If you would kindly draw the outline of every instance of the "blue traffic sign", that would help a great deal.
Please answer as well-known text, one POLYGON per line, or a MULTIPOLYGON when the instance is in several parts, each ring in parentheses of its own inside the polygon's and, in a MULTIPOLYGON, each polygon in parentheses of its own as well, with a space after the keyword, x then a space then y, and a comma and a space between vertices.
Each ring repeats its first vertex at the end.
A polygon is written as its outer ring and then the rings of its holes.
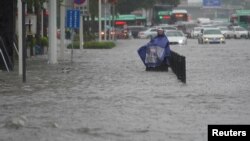
POLYGON ((68 11, 67 9, 66 20, 66 27, 69 28, 79 29, 80 25, 80 10, 74 9, 69 9, 68 11))
POLYGON ((203 0, 203 6, 206 7, 220 7, 221 5, 221 0, 203 0))

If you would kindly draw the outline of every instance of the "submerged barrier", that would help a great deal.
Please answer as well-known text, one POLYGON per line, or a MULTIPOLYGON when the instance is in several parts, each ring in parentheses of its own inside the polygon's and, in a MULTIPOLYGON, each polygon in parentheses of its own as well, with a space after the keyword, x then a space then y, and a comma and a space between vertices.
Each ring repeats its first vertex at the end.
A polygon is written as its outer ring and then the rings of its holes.
POLYGON ((182 56, 177 53, 173 51, 171 51, 170 64, 170 66, 172 70, 176 75, 178 79, 184 83, 186 83, 186 63, 185 56, 182 56))

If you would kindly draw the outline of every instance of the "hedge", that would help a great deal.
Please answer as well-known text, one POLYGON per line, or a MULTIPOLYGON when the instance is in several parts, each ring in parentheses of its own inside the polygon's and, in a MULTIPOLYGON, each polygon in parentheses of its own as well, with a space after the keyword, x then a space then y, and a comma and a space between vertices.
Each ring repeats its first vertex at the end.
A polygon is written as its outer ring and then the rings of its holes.
MULTIPOLYGON (((115 43, 110 41, 101 42, 95 41, 91 41, 89 42, 85 42, 84 44, 84 48, 87 49, 110 49, 114 47, 115 47, 115 43)), ((80 44, 79 41, 74 41, 76 42, 73 42, 73 49, 78 49, 80 48, 80 44)), ((66 47, 69 49, 70 49, 72 48, 72 44, 70 44, 66 47)))
MULTIPOLYGON (((80 42, 78 41, 74 41, 73 44, 73 49, 79 49, 80 47, 80 42)), ((72 48, 72 43, 68 44, 67 48, 70 49, 72 48)))

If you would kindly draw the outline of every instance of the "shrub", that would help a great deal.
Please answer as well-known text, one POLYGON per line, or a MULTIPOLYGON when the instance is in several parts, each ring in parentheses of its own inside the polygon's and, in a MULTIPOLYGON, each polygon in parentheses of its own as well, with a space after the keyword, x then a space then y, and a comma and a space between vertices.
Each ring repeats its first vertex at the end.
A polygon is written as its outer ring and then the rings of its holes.
MULTIPOLYGON (((73 44, 73 49, 80 49, 80 42, 78 41, 74 41, 73 44)), ((70 43, 67 47, 68 49, 72 49, 72 43, 70 43)))
MULTIPOLYGON (((115 47, 115 43, 113 42, 108 41, 104 42, 91 41, 89 42, 85 42, 84 44, 84 48, 87 49, 110 49, 114 47, 115 47)), ((80 47, 80 42, 78 41, 74 41, 73 43, 73 49, 79 49, 80 47)), ((66 47, 69 49, 70 49, 72 48, 72 44, 70 44, 66 47)))
POLYGON ((73 42, 74 41, 79 41, 80 35, 78 34, 74 34, 73 42))
POLYGON ((40 42, 42 47, 43 45, 43 47, 46 46, 48 47, 48 38, 46 37, 41 37, 40 42))
POLYGON ((115 47, 115 43, 113 42, 108 41, 102 42, 92 41, 90 42, 85 42, 84 47, 84 48, 89 49, 109 49, 115 47))

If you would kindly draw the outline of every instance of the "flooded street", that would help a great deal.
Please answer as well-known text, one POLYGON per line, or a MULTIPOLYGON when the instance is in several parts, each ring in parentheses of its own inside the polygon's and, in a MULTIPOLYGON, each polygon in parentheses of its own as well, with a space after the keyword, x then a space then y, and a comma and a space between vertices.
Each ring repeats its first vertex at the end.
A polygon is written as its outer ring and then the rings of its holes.
POLYGON ((66 60, 56 65, 47 64, 47 56, 39 56, 27 59, 27 83, 23 85, 22 78, 18 75, 17 64, 14 72, 0 72, 0 141, 122 141, 207 141, 207 124, 250 124, 250 118, 250 54, 249 39, 227 40, 226 44, 218 45, 198 45, 197 40, 189 39, 187 46, 170 46, 172 50, 186 56, 187 76, 187 84, 180 83, 170 68, 169 72, 146 72, 145 68, 137 54, 137 49, 149 40, 117 40, 117 48, 100 50, 88 49, 74 51, 74 62, 70 64, 70 50, 67 51, 66 60))

